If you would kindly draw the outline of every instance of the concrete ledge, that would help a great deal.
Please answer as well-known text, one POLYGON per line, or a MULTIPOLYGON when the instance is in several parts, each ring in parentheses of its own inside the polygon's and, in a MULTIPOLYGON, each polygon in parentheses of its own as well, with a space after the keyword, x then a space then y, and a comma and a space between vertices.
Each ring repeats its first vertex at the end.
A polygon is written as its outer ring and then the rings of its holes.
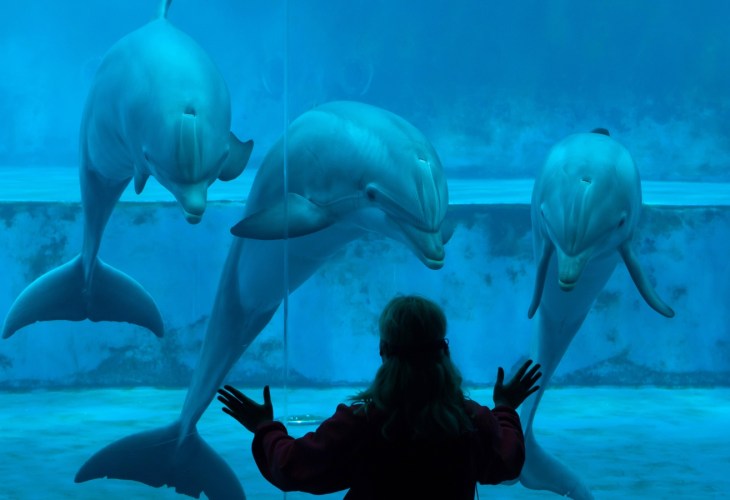
MULTIPOLYGON (((77 169, 73 167, 0 167, 0 202, 54 201, 67 203, 80 202, 80 195, 77 169)), ((470 205, 529 204, 534 179, 476 179, 449 179, 450 205, 470 205)), ((730 183, 643 181, 644 204, 648 205, 667 206, 730 206, 730 183)), ((245 202, 257 169, 247 169, 240 178, 227 182, 215 182, 209 190, 209 201, 245 202)), ((151 177, 142 195, 136 195, 131 184, 122 196, 121 202, 173 202, 175 198, 151 177)))

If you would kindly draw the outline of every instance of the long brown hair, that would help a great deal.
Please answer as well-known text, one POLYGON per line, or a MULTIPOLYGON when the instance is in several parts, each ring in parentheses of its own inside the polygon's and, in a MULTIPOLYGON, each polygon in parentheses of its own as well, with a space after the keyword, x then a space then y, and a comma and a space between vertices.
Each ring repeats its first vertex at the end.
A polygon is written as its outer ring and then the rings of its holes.
POLYGON ((394 438, 405 433, 408 439, 434 439, 457 436, 473 428, 464 406, 465 396, 461 387, 462 375, 450 357, 446 336, 447 321, 443 310, 433 301, 417 295, 394 297, 384 308, 379 318, 380 348, 383 361, 369 387, 351 398, 352 401, 362 403, 364 411, 374 408, 385 412, 387 417, 382 428, 382 434, 387 438, 394 438))

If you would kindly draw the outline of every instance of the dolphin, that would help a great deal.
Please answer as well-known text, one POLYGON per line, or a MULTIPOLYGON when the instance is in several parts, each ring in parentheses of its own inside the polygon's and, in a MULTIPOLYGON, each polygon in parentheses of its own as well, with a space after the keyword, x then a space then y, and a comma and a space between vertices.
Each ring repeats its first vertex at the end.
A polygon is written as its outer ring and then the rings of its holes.
POLYGON ((84 224, 82 252, 69 262, 40 276, 18 296, 5 319, 2 334, 6 339, 24 326, 40 321, 56 320, 129 322, 145 327, 158 336, 163 335, 163 323, 155 302, 139 283, 100 260, 98 253, 105 226, 121 194, 132 179, 138 195, 151 175, 177 199, 188 222, 194 224, 200 221, 206 206, 207 189, 217 178, 226 181, 236 178, 246 166, 253 146, 252 141, 240 142, 230 130, 231 116, 230 96, 224 79, 210 58, 195 41, 172 25, 166 18, 171 0, 163 0, 157 18, 118 41, 105 55, 96 74, 84 108, 80 132, 80 182, 84 224))
POLYGON ((268 323, 287 294, 294 291, 341 247, 371 231, 404 243, 429 269, 439 269, 444 265, 445 247, 453 227, 444 223, 448 205, 447 183, 438 155, 422 133, 404 119, 388 111, 364 103, 341 101, 325 104, 306 112, 290 124, 286 134, 269 150, 252 184, 242 220, 230 230, 235 236, 224 267, 202 349, 178 420, 166 427, 132 435, 115 442, 95 454, 77 471, 76 482, 105 477, 136 480, 157 487, 165 484, 195 498, 203 491, 209 498, 244 499, 244 491, 232 470, 202 439, 195 427, 234 364, 268 323))
POLYGON ((552 491, 561 495, 580 500, 594 498, 589 489, 572 470, 544 450, 536 441, 533 430, 533 423, 537 408, 552 375, 587 315, 596 297, 606 284, 619 260, 623 260, 639 292, 649 306, 666 317, 674 317, 674 312, 656 293, 631 247, 632 238, 639 220, 642 198, 639 173, 629 152, 604 129, 596 129, 591 133, 580 133, 568 136, 553 147, 534 184, 531 202, 531 215, 535 256, 538 263, 532 301, 527 315, 532 319, 537 311, 535 358, 542 364, 543 382, 538 392, 523 404, 520 412, 526 440, 526 461, 519 480, 526 488, 552 491))

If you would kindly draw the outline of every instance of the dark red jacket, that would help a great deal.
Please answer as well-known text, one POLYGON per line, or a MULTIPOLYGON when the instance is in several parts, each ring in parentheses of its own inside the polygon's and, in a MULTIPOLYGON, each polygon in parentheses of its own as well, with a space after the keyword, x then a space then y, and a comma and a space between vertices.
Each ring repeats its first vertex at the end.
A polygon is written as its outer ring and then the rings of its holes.
POLYGON ((501 406, 491 410, 472 401, 467 401, 467 411, 472 417, 475 430, 456 439, 438 442, 390 441, 383 438, 379 430, 385 417, 377 412, 355 412, 359 405, 339 405, 334 415, 321 423, 316 430, 296 439, 289 436, 284 425, 276 421, 264 423, 256 430, 252 446, 254 458, 260 471, 269 482, 284 491, 300 491, 315 494, 324 494, 349 489, 346 499, 391 499, 426 498, 455 500, 474 498, 476 483, 495 484, 518 477, 525 461, 524 439, 519 418, 515 411, 501 406))

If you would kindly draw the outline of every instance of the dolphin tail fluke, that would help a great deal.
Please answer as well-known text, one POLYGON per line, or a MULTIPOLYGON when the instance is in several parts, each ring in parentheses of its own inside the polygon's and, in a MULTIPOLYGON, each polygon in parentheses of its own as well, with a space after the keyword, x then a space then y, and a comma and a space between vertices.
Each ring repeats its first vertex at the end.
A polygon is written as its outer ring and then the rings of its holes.
POLYGON ((525 435, 526 453, 526 460, 519 479, 520 483, 526 488, 536 490, 547 490, 575 500, 590 500, 594 497, 590 490, 578 477, 573 471, 555 457, 547 453, 536 441, 531 431, 525 435))
POLYGON ((162 317, 151 295, 137 282, 129 276, 97 259, 90 288, 88 317, 92 321, 110 321, 131 323, 147 328, 157 336, 162 338, 164 331, 162 317))
POLYGON ((125 274, 97 260, 92 272, 92 279, 87 287, 84 277, 83 262, 80 255, 69 262, 41 276, 22 292, 11 307, 3 326, 3 338, 8 338, 21 328, 39 321, 61 320, 78 321, 83 320, 129 322, 149 329, 158 336, 163 336, 163 327, 162 318, 154 301, 141 285, 125 274))
POLYGON ((167 486, 173 488, 178 493, 198 498, 202 492, 211 500, 245 500, 245 493, 236 475, 223 459, 194 431, 180 441, 179 436, 180 427, 178 423, 168 426, 127 436, 101 449, 82 465, 74 479, 78 483, 101 478, 132 480, 156 487, 167 486))
POLYGON ((71 261, 46 273, 37 279, 21 292, 13 304, 5 319, 2 332, 3 338, 8 338, 21 328, 36 322, 63 319, 74 321, 80 321, 86 318, 86 307, 80 296, 83 288, 83 272, 81 258, 77 257, 71 261))

